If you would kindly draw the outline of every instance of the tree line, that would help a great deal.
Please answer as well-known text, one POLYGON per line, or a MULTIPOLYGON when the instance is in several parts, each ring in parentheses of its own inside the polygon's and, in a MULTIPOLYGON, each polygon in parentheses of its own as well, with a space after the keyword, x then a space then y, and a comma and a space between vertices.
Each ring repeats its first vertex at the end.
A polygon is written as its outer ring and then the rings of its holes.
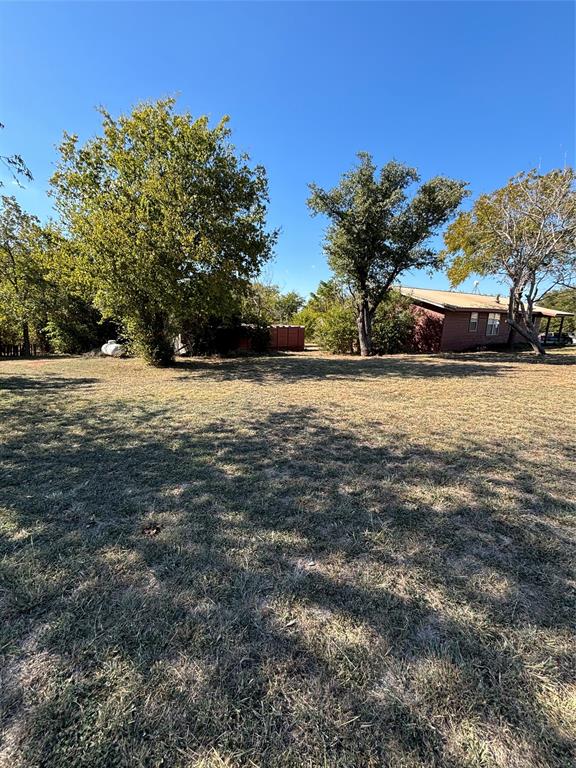
MULTIPOLYGON (((542 354, 534 319, 534 306, 550 288, 559 287, 573 297, 576 244, 575 172, 569 168, 539 175, 535 170, 512 178, 504 188, 477 198, 468 212, 458 212, 469 191, 466 181, 438 177, 422 182, 417 170, 394 160, 377 169, 369 153, 359 153, 356 164, 333 190, 310 184, 309 210, 328 219, 323 246, 334 277, 322 283, 307 301, 294 292, 285 293, 261 281, 262 270, 272 257, 279 232, 267 227, 268 185, 265 169, 233 146, 227 117, 211 128, 208 118, 177 113, 173 98, 139 105, 129 114, 115 118, 102 108, 102 132, 82 144, 75 134, 64 134, 50 188, 58 218, 45 224, 22 209, 14 197, 3 195, 0 216, 0 338, 29 348, 31 335, 46 350, 80 352, 118 334, 152 365, 171 365, 175 355, 174 338, 180 336, 192 352, 210 352, 217 346, 218 329, 248 324, 257 335, 271 322, 301 322, 326 349, 370 355, 400 350, 411 332, 411 316, 405 300, 393 288, 403 274, 414 269, 446 269, 454 286, 473 274, 495 276, 509 288, 508 325, 542 354), (446 227, 444 248, 435 248, 433 239, 446 227)), ((4 157, 12 172, 31 177, 20 156, 4 157)))

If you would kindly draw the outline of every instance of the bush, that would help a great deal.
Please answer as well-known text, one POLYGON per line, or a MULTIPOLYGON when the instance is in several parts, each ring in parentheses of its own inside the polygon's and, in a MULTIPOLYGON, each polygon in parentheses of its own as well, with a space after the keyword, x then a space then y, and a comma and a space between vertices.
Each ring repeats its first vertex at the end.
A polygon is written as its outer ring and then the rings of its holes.
POLYGON ((315 340, 318 328, 318 322, 320 317, 320 313, 309 306, 306 306, 297 313, 291 318, 291 324, 304 326, 306 339, 310 341, 315 340))
POLYGON ((252 345, 252 351, 262 353, 269 351, 270 345, 270 330, 268 324, 254 324, 250 326, 243 326, 242 328, 243 336, 246 336, 251 339, 252 345))
POLYGON ((345 302, 334 304, 318 317, 316 325, 316 340, 322 348, 334 354, 353 353, 357 350, 358 342, 358 335, 354 308, 351 302, 345 302))
POLYGON ((387 298, 379 306, 375 313, 373 321, 373 350, 375 354, 383 355, 399 353, 408 349, 411 341, 415 324, 415 318, 410 309, 410 301, 396 292, 391 292, 387 298))
MULTIPOLYGON (((372 337, 374 354, 393 354, 408 350, 416 321, 410 309, 410 301, 396 292, 391 292, 378 308, 373 318, 372 337)), ((336 301, 320 314, 306 307, 296 319, 304 325, 304 313, 309 311, 313 316, 313 324, 315 339, 323 349, 333 353, 358 353, 358 335, 355 309, 352 300, 336 301)))

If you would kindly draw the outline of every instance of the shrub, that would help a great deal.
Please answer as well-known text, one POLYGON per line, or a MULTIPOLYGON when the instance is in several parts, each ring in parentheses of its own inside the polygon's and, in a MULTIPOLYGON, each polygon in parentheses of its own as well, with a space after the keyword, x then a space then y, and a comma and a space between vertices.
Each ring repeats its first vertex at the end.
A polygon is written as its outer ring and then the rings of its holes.
POLYGON ((264 324, 254 324, 250 326, 243 326, 242 329, 243 335, 251 339, 252 345, 252 351, 262 353, 269 351, 270 345, 270 330, 268 325, 264 324))
POLYGON ((306 306, 297 313, 291 318, 291 324, 304 326, 305 330, 305 335, 307 340, 316 340, 316 336, 318 328, 318 322, 321 314, 310 306, 306 306))
POLYGON ((409 348, 415 324, 415 318, 410 309, 410 301, 396 292, 391 292, 388 296, 377 308, 373 321, 373 349, 376 354, 393 354, 405 351, 409 348))
POLYGON ((316 326, 316 340, 323 349, 335 354, 352 353, 356 352, 358 341, 358 335, 355 317, 354 308, 351 302, 335 303, 319 316, 316 326))
MULTIPOLYGON (((391 292, 378 308, 373 319, 372 334, 374 354, 392 354, 407 350, 411 341, 415 322, 415 318, 410 310, 410 301, 396 292, 391 292)), ((333 353, 358 353, 359 345, 355 311, 352 301, 348 299, 333 302, 323 313, 315 313, 311 310, 314 316, 314 333, 317 341, 323 349, 333 353)), ((300 314, 300 323, 303 319, 303 313, 309 310, 305 308, 300 314)))

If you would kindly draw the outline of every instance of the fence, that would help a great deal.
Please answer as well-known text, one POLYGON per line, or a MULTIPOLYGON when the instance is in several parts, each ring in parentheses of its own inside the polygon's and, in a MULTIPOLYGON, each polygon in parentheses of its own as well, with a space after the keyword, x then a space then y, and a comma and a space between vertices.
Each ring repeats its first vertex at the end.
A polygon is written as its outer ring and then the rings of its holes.
POLYGON ((38 352, 37 345, 34 344, 30 345, 30 351, 29 355, 24 355, 24 348, 22 345, 0 344, 0 358, 12 358, 32 356, 36 356, 38 352))

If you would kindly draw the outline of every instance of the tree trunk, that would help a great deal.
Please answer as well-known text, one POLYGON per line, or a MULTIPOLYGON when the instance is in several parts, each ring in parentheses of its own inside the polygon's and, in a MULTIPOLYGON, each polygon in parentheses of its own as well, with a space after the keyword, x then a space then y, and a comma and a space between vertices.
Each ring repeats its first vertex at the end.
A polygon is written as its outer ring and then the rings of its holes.
POLYGON ((358 335, 361 356, 368 356, 372 355, 372 317, 369 309, 367 300, 363 299, 358 311, 357 319, 358 335))
POLYGON ((545 348, 538 338, 537 334, 526 328, 522 328, 520 324, 512 320, 508 319, 508 322, 512 329, 518 333, 527 340, 530 344, 534 352, 542 356, 546 354, 545 348))
POLYGON ((24 321, 22 324, 22 334, 23 338, 22 349, 22 356, 30 356, 31 350, 29 328, 28 322, 24 321))
POLYGON ((531 298, 528 303, 528 311, 525 310, 519 291, 512 288, 510 294, 507 321, 511 329, 509 340, 512 344, 513 332, 515 331, 528 341, 534 352, 541 356, 546 354, 544 346, 540 341, 534 327, 533 316, 533 301, 531 298))
POLYGON ((511 321, 510 320, 510 315, 507 316, 507 322, 509 327, 509 331, 507 341, 507 345, 509 352, 513 352, 515 347, 514 338, 514 329, 511 321))
POLYGON ((172 365, 174 361, 174 351, 172 339, 168 329, 168 325, 165 315, 160 311, 146 313, 138 318, 133 327, 134 340, 141 354, 148 363, 156 367, 163 367, 172 365))

